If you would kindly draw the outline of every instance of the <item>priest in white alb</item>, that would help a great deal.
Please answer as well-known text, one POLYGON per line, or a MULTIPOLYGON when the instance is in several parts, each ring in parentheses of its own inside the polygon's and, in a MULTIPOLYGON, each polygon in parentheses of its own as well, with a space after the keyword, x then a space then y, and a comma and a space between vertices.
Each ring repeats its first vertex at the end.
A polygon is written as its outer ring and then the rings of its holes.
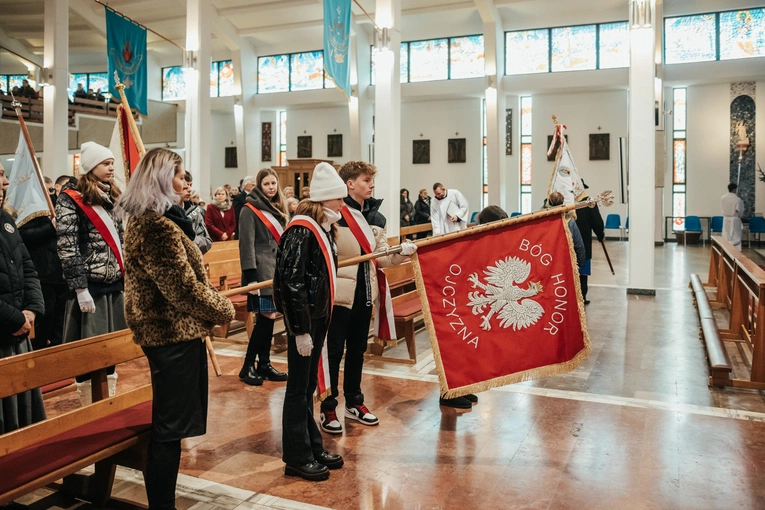
POLYGON ((737 194, 737 185, 731 182, 728 186, 728 192, 721 198, 721 208, 724 216, 722 233, 722 237, 733 245, 737 249, 741 249, 742 229, 742 225, 741 218, 744 213, 744 204, 741 198, 737 194))
POLYGON ((461 192, 455 189, 445 189, 441 183, 435 183, 433 187, 435 198, 431 204, 431 221, 433 229, 433 235, 445 234, 458 231, 467 228, 469 216, 469 205, 467 200, 461 192))

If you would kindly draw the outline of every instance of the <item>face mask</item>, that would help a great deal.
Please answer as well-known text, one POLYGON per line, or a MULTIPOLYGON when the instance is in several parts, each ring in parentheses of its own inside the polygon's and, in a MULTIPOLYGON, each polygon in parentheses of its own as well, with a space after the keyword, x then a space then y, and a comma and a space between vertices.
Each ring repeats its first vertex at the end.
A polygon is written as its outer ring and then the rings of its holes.
POLYGON ((339 221, 342 217, 341 213, 332 210, 325 207, 324 206, 323 210, 325 214, 325 221, 322 226, 324 226, 327 228, 333 224, 339 221))

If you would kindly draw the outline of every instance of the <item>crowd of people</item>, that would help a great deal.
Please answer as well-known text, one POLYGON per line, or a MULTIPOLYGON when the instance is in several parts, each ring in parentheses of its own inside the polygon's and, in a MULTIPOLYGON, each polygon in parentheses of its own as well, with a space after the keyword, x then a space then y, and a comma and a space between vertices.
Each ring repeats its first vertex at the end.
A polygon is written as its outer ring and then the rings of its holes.
POLYGON ((22 81, 22 86, 15 85, 12 89, 5 91, 0 87, 0 95, 8 95, 12 94, 16 97, 23 97, 33 99, 37 99, 41 97, 40 93, 33 88, 26 79, 22 81))

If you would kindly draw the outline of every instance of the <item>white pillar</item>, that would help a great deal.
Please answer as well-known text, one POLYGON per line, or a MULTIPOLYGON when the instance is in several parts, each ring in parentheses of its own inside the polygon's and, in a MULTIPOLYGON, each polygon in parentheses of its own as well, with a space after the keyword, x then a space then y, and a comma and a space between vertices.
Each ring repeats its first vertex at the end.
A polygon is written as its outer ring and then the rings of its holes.
POLYGON ((186 156, 185 166, 192 174, 197 189, 205 201, 209 201, 210 187, 210 156, 210 130, 211 118, 209 78, 211 63, 211 15, 210 0, 188 0, 186 22, 186 49, 196 53, 196 62, 195 69, 186 69, 186 82, 187 87, 186 106, 185 138, 186 156))
MULTIPOLYGON (((484 22, 485 71, 487 86, 485 93, 486 109, 488 185, 488 205, 497 205, 506 210, 507 206, 507 179, 504 136, 505 126, 506 97, 501 86, 502 74, 498 71, 504 68, 502 64, 504 60, 504 33, 500 17, 495 17, 493 22, 484 22)), ((480 204, 475 204, 472 210, 481 211, 480 204)))
POLYGON ((377 53, 375 71, 375 163, 377 170, 375 197, 384 199, 381 209, 387 220, 387 233, 389 237, 398 236, 400 229, 399 220, 399 202, 401 154, 401 122, 400 51, 401 35, 400 31, 401 15, 401 0, 376 0, 375 21, 380 28, 387 29, 388 38, 387 45, 377 53))
POLYGON ((654 113, 655 89, 654 85, 655 69, 655 24, 662 21, 653 19, 649 27, 642 25, 636 28, 632 22, 637 20, 631 19, 630 37, 631 59, 629 79, 629 205, 630 212, 629 251, 629 276, 628 293, 655 295, 654 277, 655 179, 655 128, 654 113))
POLYGON ((44 15, 44 56, 43 65, 52 76, 42 76, 43 80, 50 81, 43 92, 44 113, 43 144, 43 166, 44 174, 53 179, 62 174, 62 169, 66 168, 71 171, 68 164, 68 102, 67 97, 68 75, 68 16, 69 4, 68 0, 45 0, 44 15))
MULTIPOLYGON (((263 164, 261 160, 262 153, 260 112, 257 107, 257 74, 258 56, 255 49, 248 44, 234 52, 233 59, 235 78, 238 82, 241 101, 234 106, 234 110, 237 146, 238 167, 242 176, 249 175, 255 176, 263 164)), ((272 125, 272 131, 276 129, 276 125, 272 125)), ((265 165, 270 167, 270 162, 265 165)))

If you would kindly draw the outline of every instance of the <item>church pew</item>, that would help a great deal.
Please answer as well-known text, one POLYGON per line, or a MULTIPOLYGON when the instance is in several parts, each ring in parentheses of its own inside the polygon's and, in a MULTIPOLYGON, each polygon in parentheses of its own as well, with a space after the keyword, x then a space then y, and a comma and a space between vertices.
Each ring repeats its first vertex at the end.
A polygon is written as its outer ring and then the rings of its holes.
MULTIPOLYGON (((207 263, 208 279, 215 288, 219 290, 228 290, 239 287, 241 283, 241 275, 242 271, 237 246, 236 258, 227 260, 215 260, 207 263)), ((254 327, 253 314, 247 310, 247 294, 242 294, 229 297, 235 309, 235 320, 244 321, 248 337, 251 334, 254 327)), ((220 336, 227 339, 231 323, 219 326, 220 336)), ((221 253, 229 253, 225 251, 221 253)))
POLYGON ((710 260, 710 267, 708 276, 706 286, 715 287, 717 291, 715 300, 710 303, 714 308, 731 308, 731 297, 733 289, 733 284, 736 278, 736 261, 742 258, 746 258, 741 251, 735 248, 727 241, 720 237, 713 237, 711 242, 712 246, 710 260))
POLYGON ((697 274, 691 274, 691 285, 694 296, 694 301, 698 312, 701 329, 701 337, 704 342, 710 373, 710 385, 719 386, 729 385, 732 371, 732 365, 719 332, 706 292, 700 278, 697 274))
POLYGON ((91 372, 93 403, 0 436, 0 506, 64 477, 64 488, 80 488, 83 493, 76 496, 103 507, 110 498, 116 466, 121 465, 141 470, 145 469, 145 453, 150 433, 152 392, 150 384, 109 398, 106 371, 107 367, 143 357, 142 349, 133 342, 132 334, 128 329, 104 335, 7 358, 0 359, 0 398, 11 396, 85 373, 91 372), (69 476, 95 463, 95 473, 87 477, 69 476))

